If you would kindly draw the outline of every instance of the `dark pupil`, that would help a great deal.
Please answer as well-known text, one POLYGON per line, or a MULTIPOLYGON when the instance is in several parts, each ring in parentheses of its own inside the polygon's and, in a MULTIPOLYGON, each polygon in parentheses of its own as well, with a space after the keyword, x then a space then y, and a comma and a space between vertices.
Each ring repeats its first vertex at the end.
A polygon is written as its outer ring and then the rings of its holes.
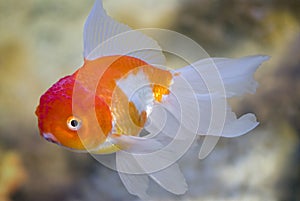
POLYGON ((72 127, 77 127, 79 123, 78 122, 77 120, 71 120, 70 124, 71 124, 72 127))

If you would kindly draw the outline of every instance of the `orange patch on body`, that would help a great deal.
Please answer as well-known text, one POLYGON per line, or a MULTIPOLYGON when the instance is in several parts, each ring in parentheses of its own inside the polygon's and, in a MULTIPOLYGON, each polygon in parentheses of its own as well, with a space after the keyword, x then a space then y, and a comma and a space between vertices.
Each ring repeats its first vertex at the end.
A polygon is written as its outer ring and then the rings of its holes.
POLYGON ((162 86, 155 84, 154 83, 153 88, 154 99, 159 102, 162 102, 162 99, 164 95, 168 95, 170 93, 169 89, 163 86, 162 86))
POLYGON ((129 113, 132 120, 135 125, 141 128, 144 127, 144 123, 145 124, 147 119, 147 115, 146 111, 142 111, 140 114, 133 102, 129 102, 129 113))

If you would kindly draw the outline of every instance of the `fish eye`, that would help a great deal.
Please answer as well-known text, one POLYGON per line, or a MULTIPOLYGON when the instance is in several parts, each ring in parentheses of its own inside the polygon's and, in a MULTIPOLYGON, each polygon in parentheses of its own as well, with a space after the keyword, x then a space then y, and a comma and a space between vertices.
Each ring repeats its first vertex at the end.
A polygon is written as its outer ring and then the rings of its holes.
POLYGON ((81 127, 81 120, 73 116, 69 117, 67 121, 67 125, 70 130, 75 131, 79 130, 81 127))

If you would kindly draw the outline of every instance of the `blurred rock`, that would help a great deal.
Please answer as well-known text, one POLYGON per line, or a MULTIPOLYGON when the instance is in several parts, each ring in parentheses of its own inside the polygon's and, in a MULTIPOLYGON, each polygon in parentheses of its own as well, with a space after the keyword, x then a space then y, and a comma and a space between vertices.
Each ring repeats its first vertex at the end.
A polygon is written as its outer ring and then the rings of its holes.
POLYGON ((204 0, 189 0, 187 1, 182 1, 176 21, 177 23, 173 25, 174 29, 190 37, 199 43, 207 51, 214 56, 220 56, 220 54, 227 53, 239 47, 239 43, 246 41, 250 41, 254 42, 256 46, 267 48, 274 42, 272 35, 282 35, 290 31, 289 19, 283 16, 291 16, 291 19, 295 21, 299 24, 298 9, 300 5, 299 1, 287 1, 283 3, 275 0, 267 1, 258 0, 254 1, 246 0, 232 0, 226 1, 218 0, 214 1, 204 0))
POLYGON ((12 200, 10 198, 12 195, 14 193, 23 185, 28 177, 21 160, 20 156, 17 152, 13 152, 13 151, 3 153, 1 149, 2 154, 1 152, 0 161, 1 159, 0 168, 0 200, 3 201, 8 201, 12 200))

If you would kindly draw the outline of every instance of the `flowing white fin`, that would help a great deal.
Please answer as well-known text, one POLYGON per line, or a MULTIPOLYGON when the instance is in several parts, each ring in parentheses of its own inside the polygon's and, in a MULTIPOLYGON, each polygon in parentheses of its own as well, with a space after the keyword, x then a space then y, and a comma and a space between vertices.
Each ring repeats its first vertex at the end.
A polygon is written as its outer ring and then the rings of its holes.
MULTIPOLYGON (((171 126, 165 128, 165 131, 174 130, 179 123, 186 122, 187 124, 187 128, 190 128, 191 124, 198 124, 198 133, 202 135, 208 135, 228 137, 235 137, 246 133, 256 127, 258 124, 254 115, 252 114, 247 114, 237 119, 236 115, 231 110, 226 101, 226 97, 238 96, 248 92, 254 92, 257 86, 257 85, 253 77, 254 72, 262 62, 267 60, 270 57, 264 56, 251 56, 238 59, 232 59, 218 58, 201 60, 192 65, 175 71, 181 75, 174 77, 174 83, 172 86, 172 91, 176 91, 175 96, 170 96, 161 104, 173 115, 173 119, 169 114, 169 119, 172 118, 172 123, 167 124, 171 126), (191 89, 182 84, 181 77, 185 78, 185 81, 189 83, 193 93, 195 94, 197 100, 196 107, 190 103, 193 98, 188 92, 191 89), (216 73, 212 72, 211 68, 215 69, 224 85, 224 90, 222 94, 222 88, 214 86, 216 75, 216 73), (215 112, 222 114, 223 112, 223 121, 221 118, 218 124, 211 126, 214 117, 213 116, 215 112), (196 112, 192 112, 198 108, 199 109, 200 117, 195 119, 196 112), (187 115, 186 116, 182 116, 183 109, 188 110, 187 115), (212 84, 213 86, 207 85, 207 83, 212 84), (180 108, 180 106, 185 106, 185 108, 180 108), (217 89, 221 91, 213 91, 217 89), (220 125, 222 128, 220 133, 220 125), (175 103, 177 99, 179 102, 175 103), (196 123, 197 120, 201 120, 196 123)), ((155 115, 155 119, 151 119, 151 122, 160 122, 165 120, 163 115, 155 115)), ((169 134, 169 136, 174 136, 174 134, 169 134)))
MULTIPOLYGON (((228 117, 226 119, 225 123, 224 128, 221 135, 223 137, 237 137, 241 135, 245 134, 257 127, 259 123, 256 120, 256 118, 254 114, 250 113, 245 114, 242 116, 238 118, 236 116, 234 112, 228 111, 232 114, 232 118, 228 117)), ((213 135, 213 133, 209 133, 209 135, 213 135)))
MULTIPOLYGON (((217 143, 219 137, 236 137, 244 134, 255 128, 258 124, 254 114, 245 114, 239 118, 232 112, 230 107, 227 102, 226 98, 255 92, 257 85, 253 77, 254 72, 262 62, 266 61, 270 57, 264 56, 251 56, 238 59, 232 59, 218 58, 201 60, 191 65, 178 70, 174 73, 180 76, 174 76, 174 83, 171 87, 171 91, 176 93, 169 96, 162 102, 161 106, 168 111, 163 115, 155 115, 157 109, 153 110, 154 115, 149 116, 152 125, 161 125, 159 122, 167 122, 163 128, 156 132, 163 133, 175 139, 181 140, 182 138, 178 136, 178 130, 183 124, 187 128, 186 133, 186 138, 193 139, 189 132, 194 130, 194 125, 198 125, 196 133, 207 136, 203 143, 199 157, 203 158, 207 156, 217 143), (191 101, 196 97, 196 103, 191 101), (184 81, 189 84, 183 85, 184 81)), ((153 126, 147 131, 155 132, 155 126, 153 126)), ((184 133, 179 135, 185 137, 184 133)), ((175 147, 177 151, 181 149, 175 147)))
POLYGON ((85 23, 83 36, 84 38, 84 58, 88 60, 93 60, 103 56, 122 55, 126 55, 135 57, 140 59, 150 64, 158 64, 162 65, 165 64, 165 58, 162 52, 160 47, 155 40, 145 35, 141 32, 136 30, 132 30, 129 26, 125 25, 114 20, 108 16, 103 8, 101 0, 96 0, 94 5, 85 23))
POLYGON ((209 87, 204 79, 212 79, 215 75, 213 71, 216 69, 218 71, 223 82, 226 93, 226 97, 240 96, 246 93, 254 93, 257 87, 257 82, 253 79, 253 75, 257 68, 265 61, 269 59, 269 56, 258 55, 256 56, 251 56, 234 59, 224 58, 212 58, 200 60, 196 62, 189 66, 176 70, 176 72, 179 72, 182 76, 186 77, 188 81, 191 85, 197 94, 208 94, 208 86, 209 88, 209 93, 218 93, 218 91, 213 91, 215 86, 211 85, 209 87))
POLYGON ((180 169, 177 163, 174 164, 160 171, 150 174, 150 177, 154 180, 161 186, 168 191, 178 195, 184 194, 187 190, 188 188, 185 178, 180 169))
POLYGON ((223 128, 221 133, 218 132, 218 128, 216 129, 213 127, 209 127, 211 122, 211 115, 212 117, 211 111, 211 107, 210 103, 211 101, 212 100, 208 99, 204 102, 202 98, 200 102, 199 100, 199 104, 201 109, 200 110, 203 114, 202 119, 201 117, 202 122, 200 122, 198 132, 199 135, 209 135, 213 136, 232 137, 237 137, 241 135, 245 134, 253 129, 259 124, 256 120, 256 118, 254 114, 249 113, 242 116, 238 118, 234 112, 232 112, 230 107, 227 103, 226 106, 226 111, 223 128))
MULTIPOLYGON (((149 185, 149 180, 148 176, 154 180, 158 184, 166 190, 174 194, 184 194, 187 190, 187 185, 184 176, 181 172, 177 162, 161 170, 155 172, 149 173, 147 169, 149 164, 144 161, 139 155, 127 153, 128 152, 117 152, 116 165, 118 171, 122 181, 125 186, 130 193, 139 197, 143 200, 149 200, 150 196, 147 192, 149 185)), ((157 157, 157 160, 152 160, 150 163, 159 163, 159 157, 157 157)))
MULTIPOLYGON (((203 95, 200 99, 198 95, 198 97, 200 110, 202 114, 201 117, 202 117, 199 125, 198 134, 206 136, 200 150, 199 154, 199 158, 202 159, 206 157, 213 149, 217 142, 219 137, 237 137, 247 133, 253 129, 259 124, 256 120, 255 115, 250 113, 244 115, 238 118, 237 117, 234 112, 232 112, 230 107, 227 102, 225 105, 225 112, 224 119, 217 119, 212 117, 214 112, 214 108, 218 108, 220 103, 223 105, 222 102, 227 100, 218 96, 212 96, 212 98, 203 97, 203 95), (214 104, 211 103, 214 102, 214 104)), ((221 116, 220 111, 217 111, 221 116)))
POLYGON ((148 195, 147 190, 149 186, 149 179, 147 175, 141 175, 129 174, 118 172, 119 175, 125 187, 128 191, 129 193, 137 196, 142 200, 151 200, 151 197, 148 195))
MULTIPOLYGON (((219 104, 218 100, 222 100, 222 93, 219 91, 213 91, 220 88, 214 86, 208 86, 204 81, 208 82, 209 80, 214 78, 210 70, 216 68, 224 85, 226 98, 235 96, 239 96, 248 93, 254 93, 256 89, 257 84, 253 77, 253 75, 257 68, 265 61, 270 58, 267 56, 250 56, 236 59, 216 58, 201 60, 189 66, 178 70, 187 80, 197 95, 201 118, 198 133, 204 135, 210 135, 228 137, 235 137, 247 133, 258 125, 255 116, 252 114, 247 114, 237 119, 236 115, 231 110, 227 103, 225 106, 225 114, 224 128, 222 129, 222 133, 214 132, 214 128, 210 128, 210 131, 208 131, 212 116, 213 107, 219 107, 212 104, 219 104)), ((214 84, 214 82, 209 82, 209 84, 214 84)))
POLYGON ((118 171, 118 173, 125 187, 128 191, 130 193, 139 197, 140 199, 145 200, 150 200, 150 196, 147 194, 147 190, 149 185, 149 179, 147 175, 145 174, 135 174, 125 173, 131 171, 131 170, 133 166, 135 170, 139 168, 139 172, 141 172, 141 168, 140 166, 131 154, 123 152, 117 152, 116 155, 116 167, 118 171))

